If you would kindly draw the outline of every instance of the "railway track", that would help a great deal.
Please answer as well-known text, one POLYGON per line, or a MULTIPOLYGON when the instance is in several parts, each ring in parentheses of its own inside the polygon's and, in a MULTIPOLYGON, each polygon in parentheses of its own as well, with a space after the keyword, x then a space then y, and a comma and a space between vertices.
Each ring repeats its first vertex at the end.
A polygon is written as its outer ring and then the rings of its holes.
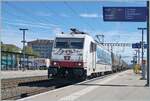
POLYGON ((42 76, 44 77, 40 76, 42 77, 36 76, 38 77, 33 77, 29 78, 31 77, 24 78, 8 79, 2 80, 1 92, 2 96, 2 100, 15 100, 26 97, 37 94, 51 90, 62 87, 73 84, 78 82, 80 81, 76 81, 61 79, 48 79, 47 76, 42 76))
MULTIPOLYGON (((59 79, 48 79, 47 76, 45 78, 44 76, 38 77, 39 76, 35 77, 22 78, 22 81, 21 78, 17 79, 9 80, 11 79, 7 80, 2 80, 2 90, 1 88, 2 94, 2 100, 15 100, 26 97, 30 96, 44 92, 56 89, 62 87, 63 87, 74 84, 78 84, 79 82, 83 83, 80 81, 75 80, 59 79), (5 88, 4 86, 5 84, 5 88)), ((105 77, 113 75, 114 73, 112 74, 108 74, 101 76, 103 75, 99 76, 95 76, 94 78, 90 78, 82 82, 85 83, 95 81, 95 80, 104 78, 105 77)))
POLYGON ((16 78, 2 79, 1 82, 1 89, 5 89, 9 88, 16 87, 18 84, 27 82, 36 81, 44 80, 48 79, 47 76, 47 75, 43 76, 38 76, 26 77, 16 78))

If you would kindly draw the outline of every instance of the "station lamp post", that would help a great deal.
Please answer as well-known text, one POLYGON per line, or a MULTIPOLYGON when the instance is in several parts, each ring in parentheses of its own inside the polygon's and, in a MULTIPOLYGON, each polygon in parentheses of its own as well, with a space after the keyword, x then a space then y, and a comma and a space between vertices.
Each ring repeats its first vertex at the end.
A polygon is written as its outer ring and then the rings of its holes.
POLYGON ((22 66, 24 71, 25 69, 25 42, 26 44, 25 35, 25 31, 29 29, 20 28, 19 30, 23 31, 23 40, 21 41, 23 44, 23 51, 22 49, 23 57, 23 63, 22 66))

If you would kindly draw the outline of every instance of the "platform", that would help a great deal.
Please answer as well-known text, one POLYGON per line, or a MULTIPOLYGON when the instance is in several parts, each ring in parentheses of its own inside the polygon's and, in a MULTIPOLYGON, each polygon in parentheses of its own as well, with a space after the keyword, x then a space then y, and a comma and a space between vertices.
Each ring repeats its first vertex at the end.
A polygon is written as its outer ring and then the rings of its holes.
POLYGON ((144 80, 140 80, 141 77, 140 74, 134 74, 132 70, 128 70, 126 71, 110 75, 106 77, 100 77, 93 80, 84 81, 84 82, 76 84, 66 87, 61 88, 36 95, 25 98, 18 100, 19 101, 150 101, 150 89, 149 87, 145 87, 146 81, 144 80))
POLYGON ((24 71, 21 70, 17 71, 1 71, 1 79, 5 79, 14 78, 29 77, 34 76, 42 76, 47 75, 47 70, 26 70, 24 71))

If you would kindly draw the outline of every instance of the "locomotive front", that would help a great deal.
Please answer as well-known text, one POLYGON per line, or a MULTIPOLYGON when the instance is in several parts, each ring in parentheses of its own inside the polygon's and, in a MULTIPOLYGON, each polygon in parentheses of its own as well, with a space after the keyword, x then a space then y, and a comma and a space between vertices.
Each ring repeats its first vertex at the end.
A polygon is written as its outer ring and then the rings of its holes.
POLYGON ((55 40, 52 51, 51 65, 48 71, 48 75, 53 77, 70 77, 68 78, 77 77, 82 77, 84 75, 84 71, 83 66, 84 68, 83 57, 84 40, 84 38, 72 36, 73 35, 61 35, 63 36, 56 37, 55 40))

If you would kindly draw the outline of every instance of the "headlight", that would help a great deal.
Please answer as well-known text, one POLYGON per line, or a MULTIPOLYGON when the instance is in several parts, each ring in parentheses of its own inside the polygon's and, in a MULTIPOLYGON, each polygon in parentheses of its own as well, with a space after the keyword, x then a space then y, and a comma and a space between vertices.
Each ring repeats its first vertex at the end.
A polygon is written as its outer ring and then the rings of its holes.
POLYGON ((78 66, 81 66, 81 63, 78 63, 78 66))
POLYGON ((58 63, 55 62, 52 64, 56 65, 58 63))

